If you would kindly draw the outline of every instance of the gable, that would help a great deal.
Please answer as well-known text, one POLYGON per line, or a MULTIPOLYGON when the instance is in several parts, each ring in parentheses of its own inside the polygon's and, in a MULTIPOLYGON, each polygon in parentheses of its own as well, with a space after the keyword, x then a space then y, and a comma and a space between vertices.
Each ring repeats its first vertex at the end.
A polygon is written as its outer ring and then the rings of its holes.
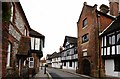
POLYGON ((87 3, 85 1, 80 15, 77 23, 79 23, 81 19, 82 18, 87 16, 88 15, 92 15, 89 13, 93 10, 96 10, 97 9, 97 5, 96 4, 93 6, 87 5, 87 3))

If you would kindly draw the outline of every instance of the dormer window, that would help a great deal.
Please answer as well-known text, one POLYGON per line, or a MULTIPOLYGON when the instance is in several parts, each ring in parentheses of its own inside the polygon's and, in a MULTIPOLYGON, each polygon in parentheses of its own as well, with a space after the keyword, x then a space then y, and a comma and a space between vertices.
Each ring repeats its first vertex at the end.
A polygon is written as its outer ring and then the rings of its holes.
POLYGON ((87 24, 87 19, 86 17, 83 21, 83 29, 87 24))

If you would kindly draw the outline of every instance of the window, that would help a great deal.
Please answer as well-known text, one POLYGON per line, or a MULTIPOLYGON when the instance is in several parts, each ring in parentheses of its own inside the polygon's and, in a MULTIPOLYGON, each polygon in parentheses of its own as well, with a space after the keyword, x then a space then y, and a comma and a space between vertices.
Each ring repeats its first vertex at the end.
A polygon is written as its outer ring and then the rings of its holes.
POLYGON ((31 49, 34 50, 40 50, 40 39, 39 38, 35 38, 31 37, 31 49))
POLYGON ((34 50, 34 38, 31 37, 31 49, 34 50))
POLYGON ((72 67, 72 61, 70 61, 69 64, 70 67, 72 67))
POLYGON ((106 40, 107 46, 112 45, 116 44, 115 43, 115 34, 111 34, 113 35, 107 35, 106 40))
POLYGON ((34 59, 35 58, 31 57, 29 59, 29 67, 32 68, 34 67, 34 59))
POLYGON ((12 23, 13 19, 13 13, 14 7, 13 9, 13 4, 11 2, 11 16, 10 20, 12 23))
POLYGON ((24 35, 27 36, 27 31, 26 26, 24 30, 24 35))
POLYGON ((88 41, 89 40, 88 35, 89 34, 86 34, 82 36, 82 43, 84 43, 88 41))
POLYGON ((39 50, 40 48, 40 39, 39 38, 35 38, 35 50, 39 50))
POLYGON ((77 54, 77 49, 75 47, 74 51, 74 54, 77 54))
POLYGON ((117 44, 120 44, 120 33, 118 33, 117 36, 117 44))
POLYGON ((87 19, 86 17, 83 21, 83 26, 84 28, 87 24, 87 19))
POLYGON ((10 56, 12 55, 10 55, 12 51, 12 45, 9 41, 8 45, 8 49, 7 53, 8 51, 7 56, 7 65, 5 66, 9 67, 10 65, 10 59, 11 61, 10 56))

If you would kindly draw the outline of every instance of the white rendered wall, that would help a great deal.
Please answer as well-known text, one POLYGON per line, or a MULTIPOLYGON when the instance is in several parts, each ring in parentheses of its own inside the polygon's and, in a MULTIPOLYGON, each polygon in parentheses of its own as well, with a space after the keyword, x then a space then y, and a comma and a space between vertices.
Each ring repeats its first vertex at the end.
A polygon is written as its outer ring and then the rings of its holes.
POLYGON ((114 76, 118 77, 119 76, 120 78, 120 72, 118 72, 114 71, 114 60, 112 59, 108 60, 105 60, 105 67, 106 75, 114 76))

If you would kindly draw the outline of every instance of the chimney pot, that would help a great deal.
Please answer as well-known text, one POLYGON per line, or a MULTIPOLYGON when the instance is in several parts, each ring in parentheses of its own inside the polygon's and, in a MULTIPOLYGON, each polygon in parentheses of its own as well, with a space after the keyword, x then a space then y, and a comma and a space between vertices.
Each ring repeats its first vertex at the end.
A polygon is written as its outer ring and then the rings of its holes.
POLYGON ((100 6, 100 11, 106 14, 107 13, 109 12, 109 7, 107 5, 103 4, 100 6))
POLYGON ((110 14, 114 16, 118 16, 119 14, 119 1, 117 0, 109 0, 110 10, 110 14))
POLYGON ((84 5, 87 5, 87 2, 84 2, 84 5))

